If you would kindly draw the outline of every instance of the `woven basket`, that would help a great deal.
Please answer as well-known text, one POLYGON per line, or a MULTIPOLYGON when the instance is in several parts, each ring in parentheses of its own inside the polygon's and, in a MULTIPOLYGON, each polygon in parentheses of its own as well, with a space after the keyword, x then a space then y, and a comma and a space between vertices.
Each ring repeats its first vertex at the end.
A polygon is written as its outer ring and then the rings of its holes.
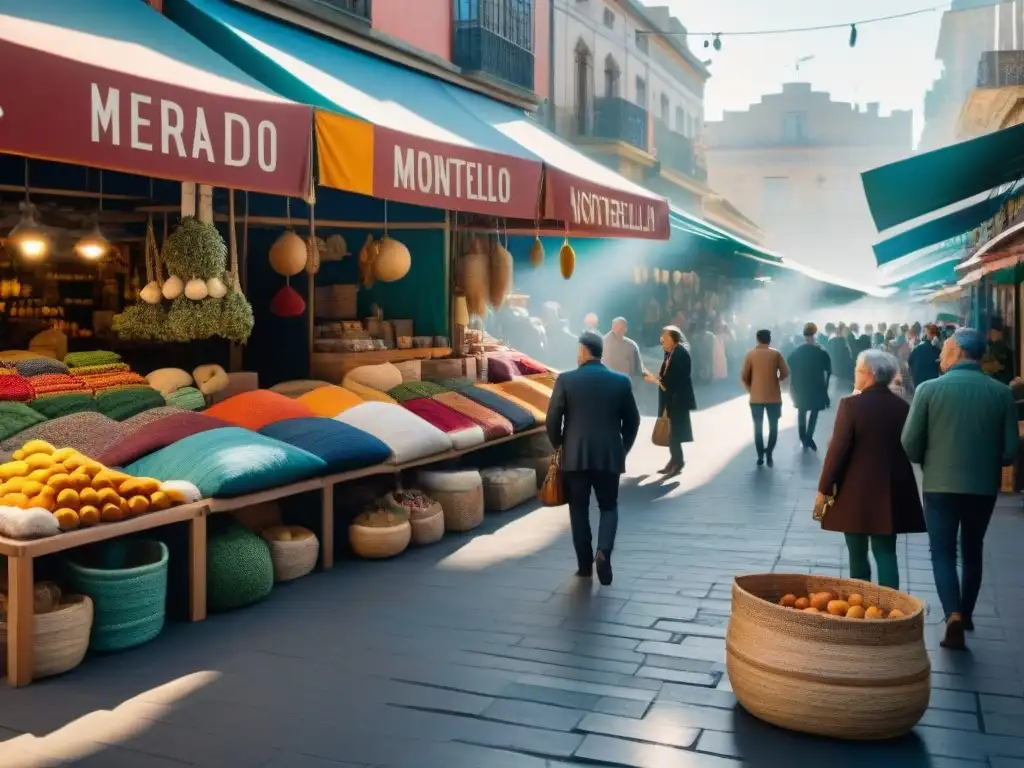
POLYGON ((445 531, 443 506, 436 502, 421 510, 418 509, 414 511, 408 506, 400 503, 395 499, 393 493, 387 493, 383 499, 383 503, 387 508, 402 512, 408 516, 411 524, 411 543, 415 546, 421 546, 434 543, 442 539, 445 531))
POLYGON ((445 518, 443 510, 438 504, 436 512, 428 517, 410 520, 411 528, 411 543, 416 546, 422 546, 435 543, 443 538, 445 531, 445 518))
MULTIPOLYGON (((78 666, 83 659, 89 646, 89 640, 93 622, 93 602, 88 596, 68 595, 56 610, 34 616, 33 665, 32 677, 36 679, 64 673, 78 666)), ((7 623, 0 620, 0 671, 6 672, 7 644, 7 623)))
POLYGON ((411 524, 407 521, 399 525, 387 527, 374 527, 351 524, 349 528, 349 539, 353 552, 358 556, 365 559, 383 559, 398 555, 408 547, 411 539, 411 524))
POLYGON ((319 540, 307 529, 296 526, 273 526, 262 531, 261 535, 268 545, 273 563, 275 582, 290 581, 307 575, 315 568, 319 553, 319 540), (310 534, 302 538, 298 538, 288 541, 277 540, 273 535, 283 528, 288 530, 293 534, 310 534))
POLYGON ((115 540, 82 555, 82 561, 68 560, 69 580, 74 591, 90 596, 94 604, 94 617, 89 648, 95 651, 117 651, 141 645, 155 638, 162 630, 165 620, 169 554, 167 546, 161 542, 142 540, 115 540))
POLYGON ((529 468, 504 468, 487 470, 482 471, 485 506, 486 510, 499 512, 513 508, 533 499, 537 495, 538 487, 535 470, 529 468))
POLYGON ((855 580, 793 574, 766 574, 736 577, 732 592, 732 611, 727 636, 727 660, 729 680, 738 701, 752 714, 779 727, 828 737, 856 740, 891 739, 909 732, 925 713, 930 699, 930 664, 923 641, 924 607, 919 600, 898 591, 855 580), (878 620, 856 620, 802 612, 776 604, 784 594, 806 595, 830 590, 844 597, 854 592, 886 611, 897 608, 907 615, 903 618, 878 620))
POLYGON ((442 506, 444 513, 444 526, 446 531, 464 532, 469 531, 479 526, 484 521, 484 492, 482 485, 469 490, 446 491, 433 489, 429 491, 431 497, 442 506))

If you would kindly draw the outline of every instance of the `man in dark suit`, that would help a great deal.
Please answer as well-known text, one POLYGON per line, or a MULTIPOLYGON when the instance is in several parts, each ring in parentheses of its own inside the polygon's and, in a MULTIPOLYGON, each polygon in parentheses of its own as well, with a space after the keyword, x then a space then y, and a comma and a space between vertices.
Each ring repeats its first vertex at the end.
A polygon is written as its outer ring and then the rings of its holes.
POLYGON ((618 522, 617 505, 620 475, 625 471, 625 457, 633 445, 639 428, 640 418, 629 378, 602 365, 603 339, 597 333, 585 332, 579 338, 578 369, 561 374, 557 379, 548 408, 546 427, 551 444, 560 451, 573 538, 578 564, 577 577, 590 577, 595 564, 601 585, 612 583, 611 557, 618 522), (600 516, 597 553, 595 558, 589 515, 591 491, 596 495, 600 516))

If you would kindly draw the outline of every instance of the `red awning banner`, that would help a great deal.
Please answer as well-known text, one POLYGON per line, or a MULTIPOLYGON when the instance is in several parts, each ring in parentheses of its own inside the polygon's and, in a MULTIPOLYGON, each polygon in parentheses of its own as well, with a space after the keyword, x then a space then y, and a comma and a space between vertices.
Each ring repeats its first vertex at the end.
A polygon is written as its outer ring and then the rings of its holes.
MULTIPOLYGON (((306 198, 311 194, 312 108, 285 100, 262 89, 236 69, 237 79, 209 70, 209 52, 202 67, 121 36, 107 38, 56 23, 0 14, 0 128, 0 152, 178 180, 306 198)), ((143 3, 130 12, 150 14, 152 25, 168 25, 171 35, 182 35, 195 45, 202 45, 143 3)), ((231 65, 220 59, 223 69, 233 74, 231 65)))
POLYGON ((623 189, 607 187, 590 182, 554 167, 547 167, 545 178, 545 218, 565 221, 569 232, 599 234, 611 237, 638 238, 665 240, 670 238, 669 204, 665 199, 632 193, 623 189))

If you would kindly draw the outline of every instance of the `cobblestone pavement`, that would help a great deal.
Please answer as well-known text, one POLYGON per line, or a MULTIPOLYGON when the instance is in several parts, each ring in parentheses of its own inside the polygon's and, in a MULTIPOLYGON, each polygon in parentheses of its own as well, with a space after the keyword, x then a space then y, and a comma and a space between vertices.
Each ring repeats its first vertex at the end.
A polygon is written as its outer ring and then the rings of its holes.
MULTIPOLYGON (((932 707, 910 737, 883 744, 852 744, 805 737, 766 726, 738 708, 724 673, 724 638, 734 574, 772 570, 844 574, 842 537, 817 530, 809 515, 821 457, 798 451, 792 410, 787 409, 774 469, 754 467, 747 405, 734 392, 699 395, 707 407, 696 416, 697 443, 687 447, 689 461, 681 481, 664 484, 646 474, 666 458, 647 443, 634 452, 623 486, 614 587, 574 579, 566 509, 534 509, 489 517, 483 529, 385 562, 341 562, 336 569, 278 589, 262 604, 191 625, 171 625, 157 641, 136 651, 89 660, 73 673, 20 690, 0 690, 0 766, 261 766, 265 768, 533 768, 587 764, 652 768, 723 768, 733 765, 933 768, 1024 767, 1024 564, 1024 517, 1017 501, 1002 502, 989 537, 987 578, 969 653, 956 655, 937 648, 938 612, 931 614, 927 641, 934 669, 932 707)), ((900 542, 901 576, 908 589, 937 607, 925 540, 913 536, 900 542)), ((823 448, 832 422, 824 417, 819 442, 823 448)))

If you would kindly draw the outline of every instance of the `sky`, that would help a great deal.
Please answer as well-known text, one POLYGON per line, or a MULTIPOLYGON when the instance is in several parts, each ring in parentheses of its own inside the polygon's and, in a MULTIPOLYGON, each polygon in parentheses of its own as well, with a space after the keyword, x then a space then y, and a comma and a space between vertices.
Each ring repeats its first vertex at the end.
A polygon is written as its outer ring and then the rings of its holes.
POLYGON ((942 0, 644 0, 649 6, 666 5, 690 32, 723 32, 721 52, 703 48, 703 39, 690 35, 689 46, 701 59, 711 59, 712 76, 706 90, 706 120, 718 120, 723 110, 741 110, 758 101, 762 94, 778 92, 782 82, 797 80, 809 81, 815 89, 831 92, 833 99, 861 104, 879 101, 883 114, 895 109, 915 110, 915 137, 921 133, 924 94, 941 70, 934 57, 942 11, 950 6, 942 0), (855 49, 848 46, 849 29, 781 34, 729 37, 730 32, 781 29, 850 22, 933 7, 941 9, 905 18, 860 25, 855 49), (794 68, 797 58, 814 56, 802 65, 798 74, 794 68))

